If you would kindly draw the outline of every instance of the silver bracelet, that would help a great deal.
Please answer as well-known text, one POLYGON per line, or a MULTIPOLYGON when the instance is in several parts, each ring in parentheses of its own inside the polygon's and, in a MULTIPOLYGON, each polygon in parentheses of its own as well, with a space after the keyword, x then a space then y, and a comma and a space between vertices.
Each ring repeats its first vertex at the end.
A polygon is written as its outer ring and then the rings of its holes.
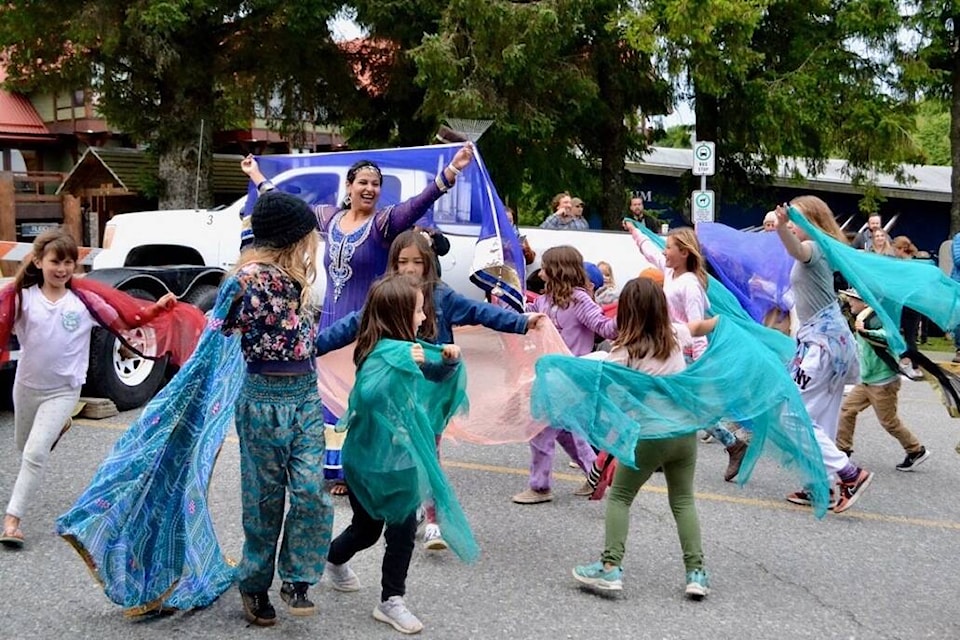
POLYGON ((449 190, 442 181, 440 175, 435 176, 435 183, 439 190, 443 193, 447 192, 449 190))
POLYGON ((457 169, 451 162, 447 167, 454 175, 456 177, 460 176, 463 170, 457 169))

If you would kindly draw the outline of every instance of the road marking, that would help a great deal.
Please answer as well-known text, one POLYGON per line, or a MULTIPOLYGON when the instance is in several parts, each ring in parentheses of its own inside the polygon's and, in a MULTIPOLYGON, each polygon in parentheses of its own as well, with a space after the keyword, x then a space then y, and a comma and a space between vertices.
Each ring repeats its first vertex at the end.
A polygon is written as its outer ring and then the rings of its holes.
MULTIPOLYGON (((960 531, 960 523, 956 522, 880 514, 856 510, 829 517, 852 518, 867 521, 914 526, 924 528, 960 531)), ((774 500, 733 496, 708 492, 695 492, 696 499, 760 508, 809 513, 809 508, 774 500)), ((525 477, 529 475, 530 470, 489 464, 443 459, 443 467, 525 477)), ((75 419, 74 424, 103 429, 125 431, 130 424, 107 420, 75 419)), ((582 475, 554 471, 553 477, 559 480, 580 484, 584 479, 582 475)), ((667 487, 645 484, 642 490, 667 495, 667 487)), ((224 440, 238 445, 239 439, 234 436, 227 436, 224 440)))

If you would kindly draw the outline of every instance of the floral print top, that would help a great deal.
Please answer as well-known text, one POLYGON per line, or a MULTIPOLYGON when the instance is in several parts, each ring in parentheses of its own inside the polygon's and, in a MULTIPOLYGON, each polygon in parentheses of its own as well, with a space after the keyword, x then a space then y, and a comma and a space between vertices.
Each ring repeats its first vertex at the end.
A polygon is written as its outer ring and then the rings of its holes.
POLYGON ((310 313, 304 314, 300 305, 301 287, 296 281, 275 265, 264 263, 249 263, 238 270, 237 277, 243 288, 243 293, 234 304, 224 322, 222 329, 224 333, 241 333, 241 350, 247 362, 309 362, 312 367, 314 357, 314 343, 316 331, 315 315, 310 313))

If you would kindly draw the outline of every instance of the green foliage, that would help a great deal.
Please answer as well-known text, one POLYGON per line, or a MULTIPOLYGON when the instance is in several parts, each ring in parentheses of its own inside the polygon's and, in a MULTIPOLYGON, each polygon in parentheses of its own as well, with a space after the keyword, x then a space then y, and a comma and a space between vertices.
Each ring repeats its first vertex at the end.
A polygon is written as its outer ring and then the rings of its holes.
POLYGON ((659 129, 654 132, 653 141, 655 146, 674 148, 692 148, 691 143, 691 134, 693 130, 693 125, 678 125, 667 128, 667 130, 659 129))
POLYGON ((950 129, 951 119, 949 111, 937 101, 931 100, 923 102, 919 106, 917 116, 917 122, 916 141, 921 151, 924 164, 947 166, 951 165, 950 144, 950 129))
MULTIPOLYGON (((907 18, 905 27, 910 30, 912 37, 905 40, 897 59, 901 71, 900 84, 906 94, 912 96, 923 96, 929 100, 942 102, 950 114, 960 114, 960 93, 954 90, 960 80, 957 76, 960 65, 960 49, 958 43, 960 24, 960 3, 929 0, 902 0, 904 14, 907 18)), ((921 128, 917 138, 926 150, 936 148, 936 118, 927 112, 921 111, 919 122, 921 128)), ((954 173, 960 165, 960 122, 955 122, 955 116, 951 116, 949 130, 949 156, 943 164, 954 166, 954 173)), ((954 187, 952 195, 950 235, 960 232, 960 192, 954 187)), ((942 154, 937 157, 943 161, 942 154)))
MULTIPOLYGON (((899 25, 894 3, 877 0, 830 2, 823 0, 700 0, 694 12, 690 0, 654 0, 636 3, 636 9, 624 12, 623 21, 640 23, 650 34, 630 41, 632 45, 665 61, 667 72, 687 78, 687 94, 696 98, 697 138, 717 142, 720 169, 714 187, 725 197, 742 199, 776 169, 782 157, 805 159, 814 170, 834 152, 850 160, 855 174, 878 168, 890 169, 899 162, 917 157, 909 134, 912 124, 910 108, 886 94, 882 87, 889 81, 887 43, 899 25), (870 43, 871 55, 859 54, 853 41, 870 43)), ((637 34, 641 29, 630 27, 628 33, 637 34)))
POLYGON ((5 50, 9 84, 21 89, 54 90, 91 86, 97 97, 97 108, 112 125, 154 149, 159 156, 184 155, 166 166, 192 171, 185 149, 196 142, 202 119, 209 143, 211 130, 245 121, 247 126, 257 106, 272 123, 294 137, 302 123, 339 118, 344 103, 354 91, 350 70, 329 36, 326 20, 340 8, 335 0, 233 0, 141 0, 134 2, 115 0, 66 0, 55 2, 11 1, 0 14, 0 49, 5 50))
POLYGON ((521 218, 528 216, 527 207, 545 216, 551 196, 565 189, 578 195, 603 213, 608 224, 614 224, 623 211, 623 159, 645 143, 634 130, 638 108, 659 114, 667 110, 669 87, 655 75, 649 58, 626 47, 615 20, 619 3, 606 0, 564 0, 520 4, 502 1, 451 0, 443 11, 437 32, 425 36, 419 46, 410 52, 418 71, 415 81, 426 90, 422 112, 436 116, 491 118, 495 123, 479 143, 499 190, 508 200, 522 201, 521 218))

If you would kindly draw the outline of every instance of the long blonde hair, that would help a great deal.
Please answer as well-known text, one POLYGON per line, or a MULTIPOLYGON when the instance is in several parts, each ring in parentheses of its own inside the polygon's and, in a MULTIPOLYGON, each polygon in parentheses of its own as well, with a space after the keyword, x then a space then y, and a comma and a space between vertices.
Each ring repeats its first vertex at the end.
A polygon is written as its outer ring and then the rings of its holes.
POLYGON ((687 257, 685 267, 686 271, 695 275, 705 292, 708 285, 708 278, 705 266, 705 261, 697 238, 693 229, 688 227, 682 227, 670 231, 668 237, 673 238, 679 249, 687 251, 687 257))
POLYGON ((311 292, 316 279, 316 269, 315 258, 318 247, 318 233, 310 232, 295 243, 279 248, 255 245, 243 251, 232 273, 235 273, 248 264, 255 263, 269 264, 277 267, 295 281, 301 288, 299 303, 301 313, 312 314, 316 309, 316 303, 311 292))
POLYGON ((818 197, 810 195, 805 195, 792 199, 790 204, 797 207, 812 224, 829 235, 848 245, 849 241, 841 229, 828 205, 818 197))

